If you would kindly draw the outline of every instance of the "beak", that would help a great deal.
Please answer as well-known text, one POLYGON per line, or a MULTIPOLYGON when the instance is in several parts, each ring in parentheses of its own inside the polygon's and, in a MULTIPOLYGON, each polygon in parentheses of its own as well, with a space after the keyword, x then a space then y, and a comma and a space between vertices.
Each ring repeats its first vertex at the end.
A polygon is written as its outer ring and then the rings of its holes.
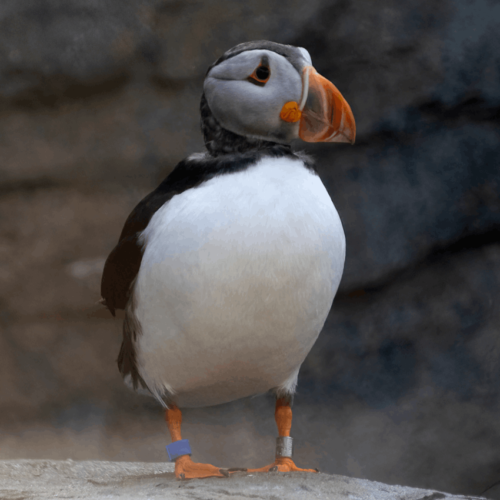
POLYGON ((302 72, 303 88, 302 97, 299 108, 302 113, 300 121, 299 136, 304 142, 342 142, 354 144, 356 132, 356 127, 354 117, 350 107, 337 88, 329 81, 317 73, 313 66, 306 66, 302 72))

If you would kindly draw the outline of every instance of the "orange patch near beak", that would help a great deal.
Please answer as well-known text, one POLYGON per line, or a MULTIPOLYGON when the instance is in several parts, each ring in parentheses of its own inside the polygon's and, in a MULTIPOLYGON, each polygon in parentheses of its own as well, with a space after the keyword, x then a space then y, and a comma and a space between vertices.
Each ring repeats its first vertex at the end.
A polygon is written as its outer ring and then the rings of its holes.
POLYGON ((285 121, 290 123, 294 123, 300 120, 302 114, 299 108, 299 104, 293 100, 289 102, 285 103, 280 113, 280 118, 285 121))
POLYGON ((303 107, 300 122, 299 137, 306 142, 339 142, 354 143, 356 134, 356 127, 354 117, 350 107, 339 91, 330 81, 318 74, 312 66, 306 66, 303 71, 303 90, 309 93, 300 101, 303 107))

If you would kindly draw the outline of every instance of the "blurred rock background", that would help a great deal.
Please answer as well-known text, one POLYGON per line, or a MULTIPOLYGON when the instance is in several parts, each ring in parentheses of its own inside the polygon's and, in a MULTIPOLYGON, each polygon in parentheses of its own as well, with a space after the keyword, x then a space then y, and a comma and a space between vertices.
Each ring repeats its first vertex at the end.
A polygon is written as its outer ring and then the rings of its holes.
MULTIPOLYGON (((130 210, 186 155, 202 149, 198 109, 205 69, 224 51, 243 40, 266 39, 307 47, 318 71, 336 84, 351 105, 358 124, 357 145, 297 145, 313 154, 343 221, 348 245, 345 275, 325 329, 302 369, 294 415, 297 464, 379 481, 500 499, 500 173, 500 2, 491 0, 396 1, 392 0, 229 1, 109 0, 2 0, 0 10, 0 458, 62 458, 161 461, 168 441, 161 411, 154 402, 125 390, 115 364, 120 342, 119 320, 87 318, 99 296, 100 272, 130 210)), ((261 466, 274 456, 273 399, 260 397, 213 408, 185 411, 184 428, 198 459, 230 466, 261 466)))

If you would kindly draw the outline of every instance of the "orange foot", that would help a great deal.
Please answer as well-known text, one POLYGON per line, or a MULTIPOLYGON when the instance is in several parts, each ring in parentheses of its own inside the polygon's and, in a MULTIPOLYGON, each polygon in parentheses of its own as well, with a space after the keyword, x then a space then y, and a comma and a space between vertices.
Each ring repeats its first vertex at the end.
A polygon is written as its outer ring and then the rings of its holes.
POLYGON ((213 477, 229 477, 230 473, 238 471, 245 471, 247 470, 238 468, 230 469, 219 468, 209 464, 194 463, 189 455, 185 455, 178 458, 175 463, 175 474, 178 479, 189 479, 213 477))
POLYGON ((276 458, 275 462, 271 464, 261 468, 257 469, 248 469, 247 471, 248 473, 263 472, 271 472, 275 471, 284 472, 306 472, 317 473, 320 471, 317 469, 304 469, 298 468, 295 464, 292 459, 288 458, 280 457, 282 458, 276 458))

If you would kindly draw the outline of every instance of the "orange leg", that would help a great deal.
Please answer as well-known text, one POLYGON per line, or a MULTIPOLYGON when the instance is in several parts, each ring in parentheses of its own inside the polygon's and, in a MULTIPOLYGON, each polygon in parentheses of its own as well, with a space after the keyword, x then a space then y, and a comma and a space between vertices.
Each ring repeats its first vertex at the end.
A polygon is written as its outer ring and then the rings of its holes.
MULTIPOLYGON (((213 477, 229 477, 229 471, 225 469, 221 469, 209 464, 194 463, 189 455, 183 455, 176 459, 175 464, 175 474, 178 479, 187 479, 213 477)), ((182 414, 179 408, 173 406, 166 410, 165 417, 172 441, 173 442, 181 440, 181 432, 182 414)))
MULTIPOLYGON (((292 410, 289 402, 284 399, 276 399, 275 419, 278 429, 279 437, 289 437, 292 423, 292 410)), ((292 471, 309 472, 317 473, 319 471, 315 469, 302 469, 297 467, 291 458, 285 457, 276 457, 275 461, 271 464, 258 469, 248 469, 248 472, 266 472, 273 471, 288 472, 292 471)))

